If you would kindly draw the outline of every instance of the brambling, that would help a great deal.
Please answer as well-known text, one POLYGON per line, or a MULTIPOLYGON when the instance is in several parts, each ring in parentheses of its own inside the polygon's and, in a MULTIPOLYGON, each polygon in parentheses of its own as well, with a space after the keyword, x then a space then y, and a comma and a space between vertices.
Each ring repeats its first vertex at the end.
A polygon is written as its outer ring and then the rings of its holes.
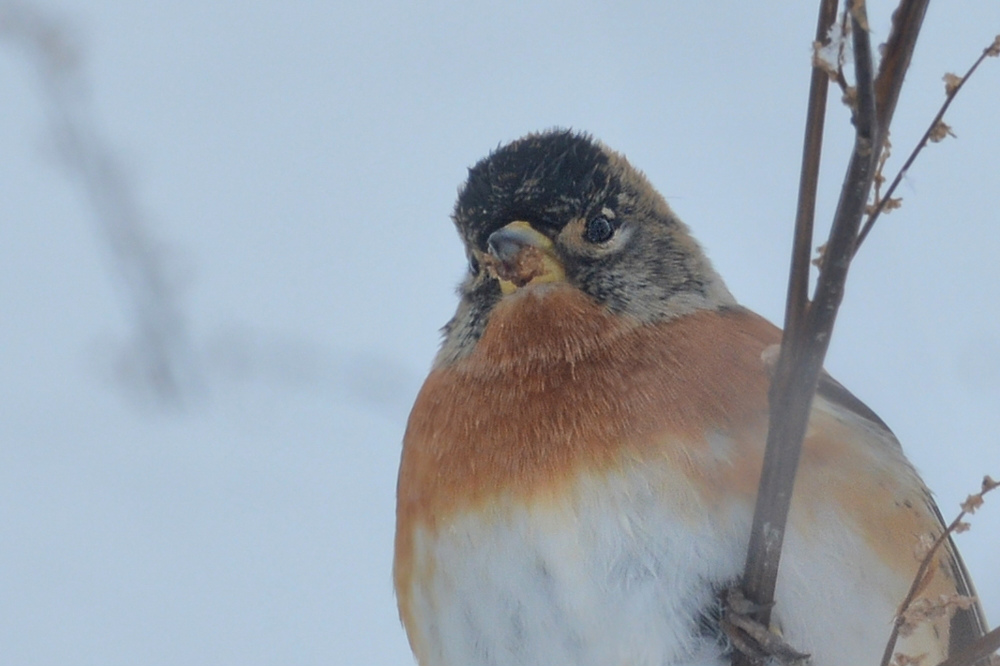
MULTIPOLYGON (((444 329, 444 341, 408 419, 399 473, 394 578, 401 618, 420 666, 645 666, 729 664, 731 648, 720 625, 719 593, 737 583, 744 563, 767 430, 769 373, 765 351, 780 343, 780 330, 736 301, 684 224, 643 176, 620 155, 582 133, 554 131, 530 135, 498 149, 471 168, 452 215, 470 262, 456 314, 444 329)), ((878 664, 895 615, 920 562, 916 551, 925 536, 940 534, 943 526, 933 500, 888 427, 869 408, 825 374, 814 400, 793 498, 778 580, 773 624, 790 646, 811 655, 815 666, 878 664)), ((921 623, 896 650, 935 663, 984 631, 981 609, 974 607, 921 623)), ((949 543, 921 596, 973 593, 961 560, 949 543)))

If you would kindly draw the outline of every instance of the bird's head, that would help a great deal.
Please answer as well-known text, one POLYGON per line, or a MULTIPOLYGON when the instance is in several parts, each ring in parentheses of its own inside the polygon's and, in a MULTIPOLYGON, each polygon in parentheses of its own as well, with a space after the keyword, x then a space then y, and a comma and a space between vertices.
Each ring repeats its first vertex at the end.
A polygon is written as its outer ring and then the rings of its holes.
POLYGON ((625 158, 586 135, 563 129, 525 136, 496 150, 469 170, 469 177, 460 191, 453 218, 464 243, 469 262, 469 274, 459 288, 461 301, 455 317, 445 329, 446 337, 440 360, 453 360, 467 354, 488 323, 491 310, 503 299, 563 288, 576 289, 614 313, 649 322, 662 321, 698 310, 735 304, 733 298, 686 227, 671 210, 663 198, 625 158))

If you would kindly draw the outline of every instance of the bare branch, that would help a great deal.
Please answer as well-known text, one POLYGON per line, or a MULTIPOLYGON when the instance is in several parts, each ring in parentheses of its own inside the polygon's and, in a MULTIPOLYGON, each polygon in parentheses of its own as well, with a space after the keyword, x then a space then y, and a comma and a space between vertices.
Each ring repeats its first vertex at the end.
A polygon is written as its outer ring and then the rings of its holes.
MULTIPOLYGON (((826 108, 830 79, 827 71, 818 66, 814 66, 811 77, 799 188, 789 285, 787 295, 784 328, 791 335, 797 335, 798 326, 804 321, 804 315, 808 302, 809 276, 809 264, 812 244, 815 210, 826 108)), ((821 5, 816 32, 816 44, 829 42, 829 34, 836 18, 837 0, 824 0, 821 5)))
POLYGON ((997 57, 1000 41, 999 34, 990 45, 986 47, 978 58, 961 78, 948 79, 946 74, 946 99, 915 148, 913 150, 891 183, 884 196, 877 198, 873 209, 860 232, 855 249, 855 253, 867 237, 881 213, 890 210, 890 205, 892 195, 918 156, 926 146, 929 141, 933 142, 937 134, 943 131, 950 132, 950 128, 943 123, 943 117, 960 90, 983 61, 988 57, 997 57))
MULTIPOLYGON (((798 365, 798 341, 807 334, 802 330, 808 314, 809 263, 811 252, 815 204, 829 76, 823 69, 814 66, 811 81, 793 252, 786 308, 784 341, 771 391, 771 424, 742 583, 744 594, 762 608, 757 619, 767 627, 770 617, 769 605, 773 600, 785 524, 807 416, 818 377, 818 370, 800 381, 809 385, 805 391, 795 390, 796 380, 789 371, 798 365)), ((837 0, 822 0, 817 23, 816 42, 825 42, 836 19, 837 0)), ((750 666, 750 657, 736 652, 733 662, 735 666, 750 666)))
MULTIPOLYGON (((893 32, 884 57, 877 93, 864 0, 848 0, 854 59, 855 86, 854 121, 856 132, 855 145, 828 240, 813 301, 802 304, 802 271, 808 268, 808 252, 804 261, 797 255, 793 260, 784 336, 770 392, 770 425, 743 580, 744 595, 762 608, 756 618, 766 626, 769 622, 780 556, 795 477, 813 397, 839 307, 860 224, 871 189, 881 151, 926 8, 926 2, 902 2, 895 15, 893 32)), ((826 19, 832 24, 836 6, 829 15, 829 2, 821 3, 821 26, 826 19)), ((797 219, 795 252, 802 252, 800 238, 805 235, 797 219)), ((734 664, 749 664, 746 658, 737 654, 734 664)))
MULTIPOLYGON (((905 613, 921 590, 928 572, 935 560, 936 553, 952 534, 959 531, 964 531, 968 526, 962 521, 967 515, 975 512, 982 503, 985 495, 1000 486, 1000 484, 987 475, 983 480, 980 492, 969 496, 962 505, 962 509, 958 515, 934 541, 928 550, 920 564, 907 594, 900 606, 881 661, 881 666, 888 666, 891 662, 900 631, 905 621, 905 613)), ((983 641, 979 641, 968 649, 970 650, 983 641)))

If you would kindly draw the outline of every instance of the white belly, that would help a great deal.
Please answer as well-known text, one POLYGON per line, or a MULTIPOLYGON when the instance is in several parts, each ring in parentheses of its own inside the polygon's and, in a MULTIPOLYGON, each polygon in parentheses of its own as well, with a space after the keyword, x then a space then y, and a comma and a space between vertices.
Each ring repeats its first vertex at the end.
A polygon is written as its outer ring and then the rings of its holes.
MULTIPOLYGON (((492 514, 461 514, 439 527, 436 536, 419 528, 415 536, 415 568, 434 573, 414 586, 412 597, 416 630, 434 666, 617 666, 720 665, 730 663, 716 637, 699 626, 699 620, 711 607, 718 589, 736 579, 742 570, 752 506, 735 501, 729 506, 704 506, 680 478, 667 479, 638 470, 619 477, 582 480, 561 504, 550 499, 502 507, 497 500, 492 514)), ((901 584, 893 580, 886 591, 888 573, 862 548, 857 536, 842 523, 819 513, 805 530, 792 526, 784 551, 775 616, 792 646, 813 654, 815 665, 878 663, 894 612, 890 598, 901 584)))

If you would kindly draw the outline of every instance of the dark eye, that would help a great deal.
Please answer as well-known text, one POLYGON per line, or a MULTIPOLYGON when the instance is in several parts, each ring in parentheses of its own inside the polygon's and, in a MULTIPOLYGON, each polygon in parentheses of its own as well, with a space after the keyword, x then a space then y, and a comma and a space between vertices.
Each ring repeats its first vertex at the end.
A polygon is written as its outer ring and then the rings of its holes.
POLYGON ((584 234, 584 238, 587 242, 594 243, 602 243, 608 240, 613 236, 615 229, 614 225, 605 216, 601 215, 591 219, 587 222, 584 234))
POLYGON ((468 263, 468 269, 471 275, 478 275, 480 267, 480 263, 475 255, 470 255, 468 263))

